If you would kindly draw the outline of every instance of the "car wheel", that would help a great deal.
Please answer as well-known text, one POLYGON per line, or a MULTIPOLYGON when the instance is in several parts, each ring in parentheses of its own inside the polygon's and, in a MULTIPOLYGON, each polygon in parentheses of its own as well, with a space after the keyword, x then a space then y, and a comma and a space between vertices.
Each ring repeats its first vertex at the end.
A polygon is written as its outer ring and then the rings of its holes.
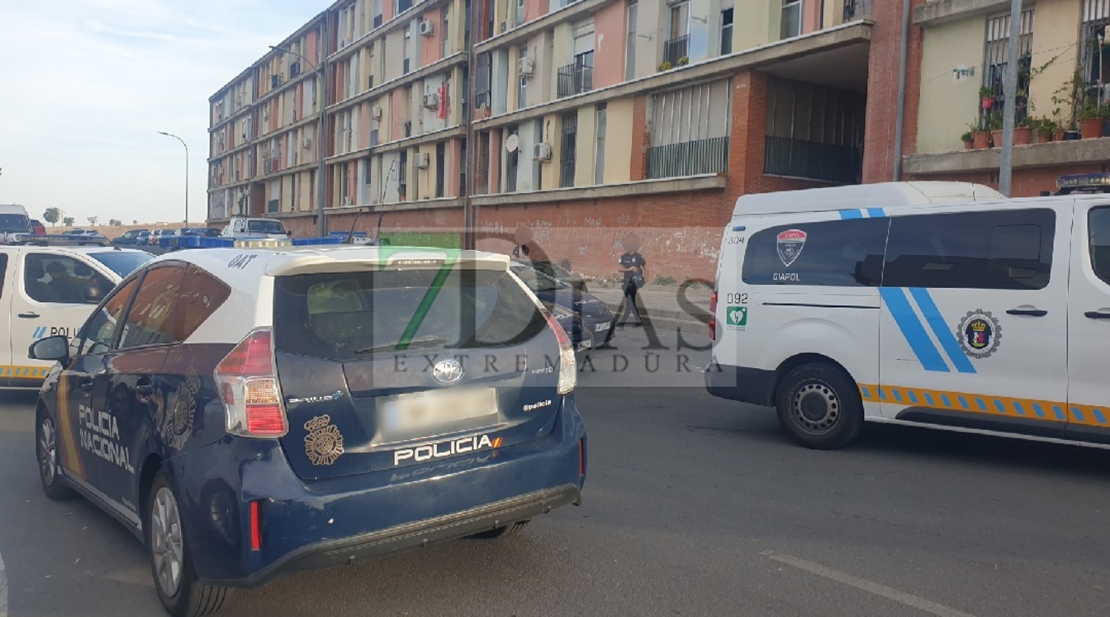
POLYGON ((518 521, 514 523, 487 531, 475 534, 469 537, 476 539, 498 539, 507 537, 516 534, 524 528, 530 523, 530 518, 522 521, 518 521))
POLYGON ((72 497, 74 493, 65 483, 61 476, 57 434, 55 425, 53 420, 45 410, 40 409, 36 417, 36 454, 39 465, 41 485, 45 493, 50 499, 59 500, 72 497))
POLYGON ((818 449, 835 449, 845 446, 857 436, 863 424, 863 408, 857 385, 846 373, 838 368, 827 364, 811 363, 793 369, 783 378, 777 393, 777 409, 780 422, 796 441, 806 447, 818 449))
POLYGON ((214 613, 220 609, 229 596, 228 588, 200 584, 195 573, 180 510, 167 473, 163 470, 158 473, 150 489, 144 522, 144 530, 156 589, 160 600, 166 611, 175 617, 196 617, 214 613))

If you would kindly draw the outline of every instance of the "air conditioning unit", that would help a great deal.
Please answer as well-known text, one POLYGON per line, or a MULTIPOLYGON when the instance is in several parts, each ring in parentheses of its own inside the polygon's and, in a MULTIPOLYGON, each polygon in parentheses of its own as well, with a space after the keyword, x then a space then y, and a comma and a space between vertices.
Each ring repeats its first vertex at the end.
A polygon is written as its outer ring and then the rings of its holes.
POLYGON ((379 120, 382 118, 383 112, 381 105, 373 105, 371 109, 371 115, 374 120, 379 120))
POLYGON ((552 157, 552 148, 550 144, 545 142, 535 144, 534 149, 534 159, 544 161, 550 161, 552 157))
POLYGON ((427 169, 430 164, 430 156, 426 153, 417 153, 414 160, 415 167, 419 169, 427 169))
POLYGON ((518 62, 519 73, 521 77, 531 77, 534 73, 534 59, 527 57, 521 57, 518 62))
POLYGON ((508 27, 508 22, 506 21, 501 21, 499 24, 499 33, 503 33, 507 31, 508 27))
POLYGON ((436 109, 439 105, 439 97, 438 93, 432 92, 433 93, 428 93, 423 96, 423 103, 424 107, 431 109, 436 109))
POLYGON ((305 138, 301 140, 301 147, 307 149, 311 147, 312 143, 311 139, 307 138, 305 138))
POLYGON ((419 33, 424 36, 432 36, 434 32, 434 26, 433 22, 426 20, 422 20, 419 25, 419 33))

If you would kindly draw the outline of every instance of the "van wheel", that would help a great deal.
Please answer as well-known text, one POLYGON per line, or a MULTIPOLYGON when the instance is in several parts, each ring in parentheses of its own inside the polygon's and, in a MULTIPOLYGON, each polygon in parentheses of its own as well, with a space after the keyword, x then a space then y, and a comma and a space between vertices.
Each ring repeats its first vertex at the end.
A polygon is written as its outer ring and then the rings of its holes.
POLYGON ((40 408, 36 416, 36 452, 40 473, 40 481, 45 494, 52 500, 60 500, 72 497, 74 493, 65 483, 61 476, 57 431, 53 420, 47 412, 40 408))
POLYGON ((197 617, 214 613, 220 609, 230 594, 227 588, 199 584, 191 559, 180 510, 167 473, 163 470, 157 474, 151 487, 143 521, 147 547, 150 554, 152 572, 159 599, 167 612, 175 617, 197 617))
POLYGON ((776 403, 780 422, 796 441, 806 447, 818 449, 835 449, 845 446, 857 436, 863 424, 863 408, 858 388, 854 381, 840 369, 826 364, 810 363, 791 370, 782 381, 778 390, 776 403))
POLYGON ((470 537, 476 539, 497 539, 511 536, 519 532, 529 524, 530 519, 518 521, 509 525, 496 528, 492 530, 474 534, 470 537))

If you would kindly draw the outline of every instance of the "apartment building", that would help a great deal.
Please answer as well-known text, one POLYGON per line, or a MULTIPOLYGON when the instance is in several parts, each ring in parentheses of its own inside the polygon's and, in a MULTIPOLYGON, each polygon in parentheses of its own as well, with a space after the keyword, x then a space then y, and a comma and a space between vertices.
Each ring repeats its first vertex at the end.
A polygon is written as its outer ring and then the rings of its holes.
MULTIPOLYGON (((919 92, 915 142, 906 152, 904 172, 912 178, 965 180, 997 185, 1000 154, 999 148, 966 149, 960 137, 972 126, 986 129, 1000 121, 998 114, 1005 102, 1001 83, 1007 63, 1006 51, 1010 30, 1010 0, 931 0, 915 2, 913 13, 914 34, 921 49, 918 74, 919 92)), ((1110 21, 1110 0, 1040 0, 1024 2, 1020 28, 1018 76, 1017 118, 1035 124, 1049 120, 1064 129, 1073 130, 1084 108, 1106 104, 1110 96, 1110 50, 1105 45, 1106 28, 1110 21)), ((1034 196, 1044 190, 1055 190, 1055 179, 1064 174, 1110 171, 1110 141, 1098 138, 1080 139, 1073 133, 1064 140, 1034 136, 1032 144, 1015 146, 1013 158, 1013 196, 1034 196)))
POLYGON ((374 228, 380 218, 384 229, 470 229, 468 240, 478 247, 507 252, 506 235, 527 224, 552 258, 570 258, 576 269, 600 275, 612 270, 619 239, 633 230, 642 237, 659 275, 680 278, 711 276, 722 226, 739 194, 892 179, 895 168, 891 139, 896 97, 886 94, 897 83, 902 3, 865 0, 461 0, 339 0, 213 96, 209 222, 246 212, 282 217, 299 236, 316 233, 317 70, 304 66, 306 58, 325 70, 324 201, 329 229, 374 228))

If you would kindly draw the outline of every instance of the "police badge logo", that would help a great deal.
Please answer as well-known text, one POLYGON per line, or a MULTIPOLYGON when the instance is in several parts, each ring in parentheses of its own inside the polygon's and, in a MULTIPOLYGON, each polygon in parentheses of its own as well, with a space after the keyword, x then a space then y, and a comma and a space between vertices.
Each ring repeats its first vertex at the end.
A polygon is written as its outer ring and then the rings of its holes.
POLYGON ((332 465, 344 453, 343 438, 336 426, 330 423, 330 416, 325 414, 311 419, 304 426, 308 433, 305 438, 306 454, 312 464, 317 466, 332 465))
POLYGON ((806 232, 796 229, 789 229, 778 234, 776 246, 778 254, 784 266, 789 267, 796 261, 803 249, 807 238, 806 232))
POLYGON ((967 313, 960 322, 956 334, 962 348, 966 355, 972 358, 979 359, 990 357, 999 347, 1002 333, 999 321, 988 311, 978 309, 967 313))

